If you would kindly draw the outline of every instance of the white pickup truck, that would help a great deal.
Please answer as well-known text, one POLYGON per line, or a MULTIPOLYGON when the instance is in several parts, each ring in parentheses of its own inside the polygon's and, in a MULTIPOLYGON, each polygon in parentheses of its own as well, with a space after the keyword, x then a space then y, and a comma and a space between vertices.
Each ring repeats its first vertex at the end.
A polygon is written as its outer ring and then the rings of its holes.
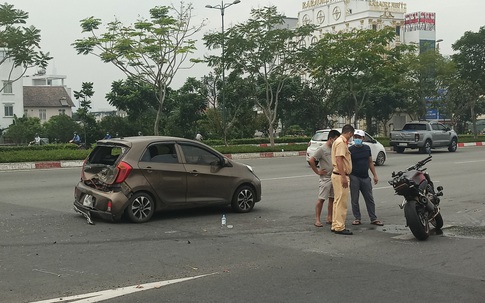
POLYGON ((406 148, 411 149, 418 149, 422 153, 430 153, 430 150, 436 148, 447 148, 451 152, 455 152, 458 144, 458 137, 455 131, 439 122, 421 121, 407 122, 400 131, 391 131, 390 138, 390 144, 397 153, 403 153, 406 148))

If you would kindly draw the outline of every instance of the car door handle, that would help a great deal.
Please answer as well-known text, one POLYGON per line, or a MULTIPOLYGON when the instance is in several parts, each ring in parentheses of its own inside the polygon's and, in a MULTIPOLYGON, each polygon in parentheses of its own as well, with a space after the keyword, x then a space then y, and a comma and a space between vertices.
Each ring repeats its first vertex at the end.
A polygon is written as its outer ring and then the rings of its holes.
POLYGON ((195 176, 198 176, 198 171, 197 170, 193 170, 189 173, 195 176))

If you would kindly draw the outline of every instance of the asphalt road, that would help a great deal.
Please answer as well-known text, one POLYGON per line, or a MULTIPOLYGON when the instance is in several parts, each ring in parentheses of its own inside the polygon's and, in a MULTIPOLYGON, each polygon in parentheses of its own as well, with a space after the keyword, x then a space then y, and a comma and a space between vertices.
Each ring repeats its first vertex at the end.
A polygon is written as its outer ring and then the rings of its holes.
POLYGON ((426 166, 436 186, 443 185, 445 194, 441 204, 445 227, 443 235, 434 235, 424 242, 416 241, 405 225, 403 212, 398 206, 400 200, 387 183, 392 172, 414 164, 426 156, 411 152, 400 154, 389 153, 386 165, 376 168, 381 182, 374 188, 378 216, 385 224, 384 228, 370 225, 367 218, 363 217, 363 224, 354 229, 350 224, 352 215, 347 216, 348 227, 354 231, 354 236, 335 235, 327 228, 313 227, 318 178, 301 157, 258 159, 241 161, 252 165, 263 182, 263 199, 250 214, 234 214, 227 208, 218 208, 178 211, 158 214, 147 224, 113 223, 95 219, 95 226, 88 225, 84 218, 72 211, 73 188, 80 176, 80 168, 0 172, 0 302, 133 302, 482 302, 485 295, 485 270, 483 254, 485 243, 485 202, 483 198, 484 148, 461 148, 455 153, 439 151, 433 153, 433 161, 426 166), (220 228, 221 214, 226 214, 228 222, 234 228, 220 228), (183 282, 176 279, 189 278, 183 282))

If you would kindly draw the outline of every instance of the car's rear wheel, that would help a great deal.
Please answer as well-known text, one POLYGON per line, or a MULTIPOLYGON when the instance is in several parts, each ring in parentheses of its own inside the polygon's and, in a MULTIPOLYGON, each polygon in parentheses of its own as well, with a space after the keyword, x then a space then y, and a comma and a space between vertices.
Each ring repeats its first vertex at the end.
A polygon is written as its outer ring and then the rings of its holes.
POLYGON ((126 216, 134 223, 144 223, 149 221, 153 215, 155 211, 155 205, 154 200, 148 193, 140 192, 133 195, 130 199, 128 206, 125 210, 126 216))
POLYGON ((237 189, 233 197, 233 199, 231 205, 232 208, 235 212, 242 213, 250 212, 253 208, 255 204, 256 195, 254 190, 250 187, 250 186, 244 185, 237 189))
POLYGON ((384 153, 384 151, 383 153, 382 151, 378 153, 375 163, 376 166, 381 166, 385 163, 386 157, 384 153))

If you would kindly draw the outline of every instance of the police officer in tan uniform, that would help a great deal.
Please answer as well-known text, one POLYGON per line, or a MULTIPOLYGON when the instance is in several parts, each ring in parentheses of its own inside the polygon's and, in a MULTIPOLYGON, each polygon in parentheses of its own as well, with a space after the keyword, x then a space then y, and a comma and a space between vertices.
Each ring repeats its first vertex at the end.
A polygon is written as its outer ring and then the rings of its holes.
POLYGON ((348 124, 342 128, 341 136, 336 140, 332 146, 332 151, 331 155, 332 159, 333 170, 331 179, 334 191, 334 200, 332 221, 332 225, 331 229, 334 233, 344 235, 352 235, 353 233, 349 230, 345 228, 345 222, 347 214, 348 200, 350 190, 349 185, 349 176, 352 171, 352 167, 351 156, 348 147, 348 140, 354 135, 354 127, 348 124))

